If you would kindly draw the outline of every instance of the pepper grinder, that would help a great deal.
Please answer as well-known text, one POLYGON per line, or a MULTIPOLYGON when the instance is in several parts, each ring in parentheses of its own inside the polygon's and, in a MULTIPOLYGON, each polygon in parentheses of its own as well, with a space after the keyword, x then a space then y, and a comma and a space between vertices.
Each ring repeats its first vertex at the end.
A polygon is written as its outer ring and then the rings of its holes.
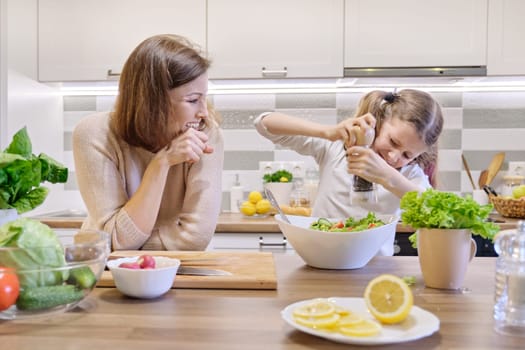
MULTIPOLYGON (((354 174, 350 197, 351 201, 351 205, 374 204, 378 202, 377 193, 375 184, 367 180, 354 174)), ((352 128, 350 144, 365 147, 370 147, 375 138, 375 130, 372 128, 363 128, 356 126, 352 128)))

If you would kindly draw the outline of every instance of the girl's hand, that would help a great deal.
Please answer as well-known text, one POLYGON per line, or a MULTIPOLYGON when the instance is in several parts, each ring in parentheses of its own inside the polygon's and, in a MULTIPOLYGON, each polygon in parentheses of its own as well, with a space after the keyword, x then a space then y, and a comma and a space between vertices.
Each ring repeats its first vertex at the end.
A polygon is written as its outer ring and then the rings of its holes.
POLYGON ((391 173, 393 172, 397 173, 397 170, 393 168, 381 157, 373 149, 359 146, 353 146, 347 149, 347 154, 348 172, 352 174, 357 175, 371 182, 382 184, 391 176, 395 174, 391 173))
POLYGON ((166 157, 170 166, 173 165, 185 162, 192 163, 199 161, 203 154, 209 153, 213 153, 213 148, 205 143, 208 141, 208 136, 203 132, 190 128, 172 140, 170 144, 165 148, 158 152, 158 155, 166 157))
POLYGON ((364 115, 356 118, 349 118, 341 122, 334 127, 328 129, 326 134, 326 138, 332 141, 338 140, 342 140, 348 148, 356 144, 359 132, 363 129, 375 129, 376 121, 375 117, 372 114, 368 113, 364 115))

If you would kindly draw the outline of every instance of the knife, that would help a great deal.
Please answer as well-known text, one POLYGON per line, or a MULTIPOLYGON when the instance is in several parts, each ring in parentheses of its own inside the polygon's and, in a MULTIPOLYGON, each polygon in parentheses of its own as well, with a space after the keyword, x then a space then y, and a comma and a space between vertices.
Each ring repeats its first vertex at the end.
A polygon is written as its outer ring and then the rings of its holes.
POLYGON ((179 275, 184 275, 207 276, 225 276, 232 275, 232 273, 228 272, 228 271, 216 269, 202 268, 186 266, 179 266, 177 273, 179 275))

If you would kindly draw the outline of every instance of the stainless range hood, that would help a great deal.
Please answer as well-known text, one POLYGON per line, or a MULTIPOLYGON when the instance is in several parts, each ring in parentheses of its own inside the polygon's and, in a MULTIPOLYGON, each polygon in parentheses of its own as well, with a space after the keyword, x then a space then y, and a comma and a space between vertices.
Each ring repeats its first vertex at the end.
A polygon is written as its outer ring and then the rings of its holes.
POLYGON ((448 76, 486 76, 486 66, 462 66, 460 67, 397 67, 359 68, 344 68, 344 77, 425 77, 448 76))

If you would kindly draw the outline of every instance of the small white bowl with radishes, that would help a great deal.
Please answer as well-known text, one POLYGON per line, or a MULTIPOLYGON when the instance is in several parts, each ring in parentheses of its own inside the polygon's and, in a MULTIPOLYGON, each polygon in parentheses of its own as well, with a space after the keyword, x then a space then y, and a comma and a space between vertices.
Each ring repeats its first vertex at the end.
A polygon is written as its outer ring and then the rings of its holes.
POLYGON ((119 258, 107 261, 107 265, 112 274, 117 289, 122 293, 130 297, 139 298, 150 299, 159 297, 166 293, 172 286, 181 262, 177 259, 159 256, 142 255, 140 256, 119 258))

